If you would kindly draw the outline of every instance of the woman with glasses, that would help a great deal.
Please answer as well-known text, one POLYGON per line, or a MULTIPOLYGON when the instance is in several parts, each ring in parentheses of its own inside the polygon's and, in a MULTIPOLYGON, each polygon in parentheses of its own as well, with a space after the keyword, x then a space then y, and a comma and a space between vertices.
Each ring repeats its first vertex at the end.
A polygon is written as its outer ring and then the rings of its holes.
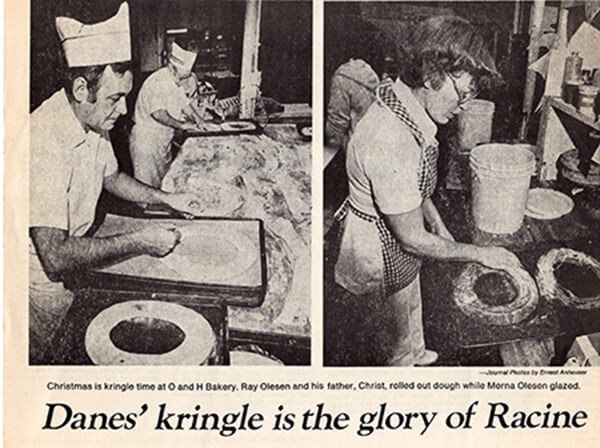
POLYGON ((405 366, 434 364, 438 354, 425 348, 421 311, 421 296, 419 272, 422 258, 427 257, 448 260, 474 261, 493 268, 519 267, 520 263, 515 255, 501 247, 481 247, 456 242, 444 224, 431 199, 437 180, 438 143, 436 139, 437 125, 445 125, 469 101, 476 96, 478 86, 497 75, 494 62, 486 48, 483 39, 467 21, 457 17, 441 16, 428 19, 417 26, 412 36, 413 46, 402 43, 406 51, 400 60, 400 75, 398 80, 385 80, 376 88, 376 100, 358 124, 348 144, 346 168, 349 180, 349 196, 336 214, 339 225, 338 254, 335 270, 336 283, 357 297, 378 295, 381 305, 394 323, 385 329, 390 346, 385 349, 385 364, 405 366))

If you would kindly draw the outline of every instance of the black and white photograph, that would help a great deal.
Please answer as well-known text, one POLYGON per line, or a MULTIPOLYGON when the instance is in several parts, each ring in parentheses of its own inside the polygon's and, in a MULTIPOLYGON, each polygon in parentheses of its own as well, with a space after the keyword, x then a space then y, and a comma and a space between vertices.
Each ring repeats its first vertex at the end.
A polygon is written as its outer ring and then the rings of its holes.
POLYGON ((445 1, 439 2, 326 2, 324 6, 324 164, 323 345, 325 366, 599 366, 598 348, 600 341, 600 125, 598 120, 600 79, 600 2, 445 1))
POLYGON ((133 448, 155 447, 439 446, 596 447, 600 413, 600 0, 5 0, 4 5, 4 117, 3 444, 7 447, 63 448, 102 445, 133 448))
POLYGON ((30 35, 29 290, 28 337, 29 365, 171 366, 238 365, 310 365, 312 70, 312 3, 303 1, 131 0, 30 0, 30 35))

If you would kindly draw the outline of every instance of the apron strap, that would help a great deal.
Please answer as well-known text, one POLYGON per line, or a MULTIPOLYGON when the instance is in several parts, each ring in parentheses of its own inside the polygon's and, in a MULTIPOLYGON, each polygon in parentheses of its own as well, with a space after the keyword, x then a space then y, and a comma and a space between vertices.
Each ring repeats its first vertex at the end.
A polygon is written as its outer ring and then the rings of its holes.
POLYGON ((402 103, 397 97, 393 89, 393 79, 387 78, 377 86, 377 99, 381 104, 387 108, 401 121, 407 126, 417 141, 419 146, 423 146, 425 141, 422 133, 420 129, 414 121, 402 103))

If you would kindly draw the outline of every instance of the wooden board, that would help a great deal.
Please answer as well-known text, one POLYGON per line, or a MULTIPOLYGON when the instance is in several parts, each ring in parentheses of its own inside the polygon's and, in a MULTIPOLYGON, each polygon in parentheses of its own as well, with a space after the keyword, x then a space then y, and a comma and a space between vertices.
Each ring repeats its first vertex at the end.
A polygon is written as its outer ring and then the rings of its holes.
MULTIPOLYGON (((134 231, 153 224, 163 224, 175 226, 182 234, 181 241, 172 252, 164 257, 154 257, 147 255, 138 256, 119 261, 111 265, 92 270, 93 286, 105 288, 123 288, 124 284, 119 280, 127 280, 127 290, 136 285, 146 290, 157 290, 173 292, 213 293, 222 297, 227 290, 232 296, 246 294, 250 296, 264 295, 264 245, 261 222, 257 220, 205 219, 188 220, 176 219, 142 219, 113 215, 107 215, 105 220, 96 233, 95 237, 104 237, 134 231)), ((241 297, 230 302, 244 306, 250 303, 254 306, 259 305, 262 300, 251 299, 246 300, 241 297)))
POLYGON ((552 337, 562 334, 557 315, 551 306, 546 300, 540 299, 536 307, 527 319, 517 324, 507 325, 490 325, 461 312, 452 299, 455 281, 465 267, 465 263, 449 263, 438 261, 428 260, 423 266, 421 273, 424 315, 425 326, 434 326, 438 334, 453 341, 460 348, 469 348, 493 346, 530 338, 545 338, 552 337))
POLYGON ((185 137, 229 136, 244 134, 258 134, 262 133, 262 128, 255 121, 249 120, 234 120, 230 121, 226 121, 221 123, 209 123, 205 126, 197 129, 189 129, 185 131, 185 137))

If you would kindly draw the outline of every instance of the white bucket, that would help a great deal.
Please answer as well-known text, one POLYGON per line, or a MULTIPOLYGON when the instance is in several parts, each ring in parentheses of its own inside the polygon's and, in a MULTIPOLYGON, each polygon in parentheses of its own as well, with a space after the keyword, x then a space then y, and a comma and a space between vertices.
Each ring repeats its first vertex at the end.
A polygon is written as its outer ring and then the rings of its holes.
POLYGON ((475 224, 479 229, 487 232, 505 234, 516 232, 522 225, 531 176, 535 166, 535 158, 533 153, 519 145, 501 144, 483 144, 472 149, 470 156, 470 165, 472 173, 472 213, 475 224))
POLYGON ((530 151, 534 156, 534 166, 532 172, 532 176, 536 176, 539 174, 541 166, 541 157, 538 150, 536 145, 525 143, 515 143, 511 145, 516 148, 521 148, 530 151))
POLYGON ((461 152, 467 153, 477 145, 484 143, 489 143, 491 139, 492 125, 495 107, 494 103, 490 101, 478 99, 473 99, 463 106, 464 109, 457 115, 457 141, 461 152))

